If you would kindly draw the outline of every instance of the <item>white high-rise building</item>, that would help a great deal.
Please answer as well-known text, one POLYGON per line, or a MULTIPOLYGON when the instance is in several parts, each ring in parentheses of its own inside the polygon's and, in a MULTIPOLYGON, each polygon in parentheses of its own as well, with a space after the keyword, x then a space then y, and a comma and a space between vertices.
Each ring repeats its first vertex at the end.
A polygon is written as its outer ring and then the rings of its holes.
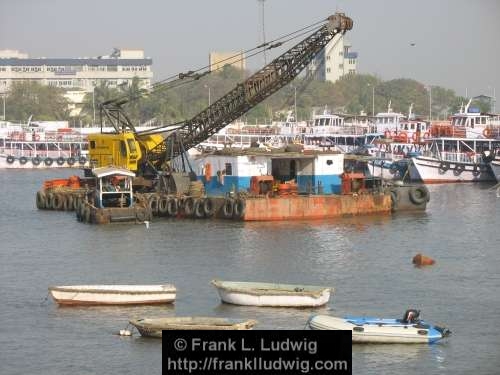
POLYGON ((315 79, 322 81, 327 81, 334 82, 346 75, 355 74, 357 70, 357 52, 350 52, 351 45, 344 39, 344 35, 338 33, 314 59, 309 66, 307 70, 308 74, 313 74, 315 79))
POLYGON ((138 77, 141 88, 150 86, 153 76, 151 58, 144 58, 144 50, 128 49, 115 49, 111 55, 86 58, 29 58, 28 55, 14 50, 6 50, 0 51, 0 94, 8 91, 13 82, 28 81, 37 82, 41 84, 73 90, 82 90, 86 92, 92 92, 94 87, 105 81, 109 87, 116 87, 125 83, 129 85, 134 77, 138 77))

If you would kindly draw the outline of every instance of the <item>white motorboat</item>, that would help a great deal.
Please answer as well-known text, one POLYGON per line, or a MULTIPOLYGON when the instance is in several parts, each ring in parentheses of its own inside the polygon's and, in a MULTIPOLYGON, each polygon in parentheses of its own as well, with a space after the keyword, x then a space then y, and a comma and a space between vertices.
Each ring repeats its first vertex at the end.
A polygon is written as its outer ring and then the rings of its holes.
POLYGON ((224 318, 210 317, 171 317, 167 318, 153 318, 133 319, 128 322, 136 328, 142 336, 161 338, 163 330, 248 330, 253 328, 258 322, 254 320, 237 320, 224 318))
POLYGON ((60 286, 53 286, 49 287, 49 291, 54 300, 59 304, 64 305, 113 305, 136 304, 157 304, 170 303, 174 301, 176 297, 176 287, 170 284, 162 285, 82 285, 60 286))
POLYGON ((284 284, 280 284, 253 282, 238 282, 230 281, 212 280, 212 284, 216 287, 222 301, 227 303, 239 305, 286 307, 312 307, 324 305, 329 301, 330 295, 334 290, 333 288, 321 286, 284 284))
POLYGON ((419 311, 411 309, 406 311, 405 315, 403 319, 384 319, 369 317, 348 317, 342 318, 325 315, 316 315, 311 317, 308 321, 308 325, 311 329, 324 330, 348 330, 352 332, 352 343, 406 343, 410 344, 423 343, 433 343, 452 334, 447 328, 430 325, 418 319, 419 311))

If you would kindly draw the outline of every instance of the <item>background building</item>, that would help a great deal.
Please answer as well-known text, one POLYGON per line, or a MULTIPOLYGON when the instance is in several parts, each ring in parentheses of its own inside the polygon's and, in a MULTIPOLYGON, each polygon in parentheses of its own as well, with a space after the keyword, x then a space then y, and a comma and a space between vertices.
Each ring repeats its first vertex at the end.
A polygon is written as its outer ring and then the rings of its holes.
POLYGON ((124 83, 131 84, 133 77, 138 77, 141 88, 150 86, 153 76, 151 58, 144 58, 144 50, 120 49, 115 49, 111 55, 88 58, 28 58, 28 55, 12 50, 6 50, 0 51, 0 93, 8 91, 13 82, 30 81, 38 82, 43 85, 53 86, 73 90, 77 89, 92 93, 94 87, 105 81, 109 87, 115 87, 124 83))
POLYGON ((236 68, 244 71, 246 67, 245 62, 245 58, 244 54, 241 50, 240 52, 209 52, 209 62, 210 72, 221 68, 225 65, 230 65, 236 68))
POLYGON ((355 74, 357 70, 357 52, 350 52, 351 45, 344 39, 344 35, 339 34, 334 37, 316 57, 311 63, 308 68, 307 73, 313 75, 316 80, 335 82, 343 76, 350 74, 355 74))

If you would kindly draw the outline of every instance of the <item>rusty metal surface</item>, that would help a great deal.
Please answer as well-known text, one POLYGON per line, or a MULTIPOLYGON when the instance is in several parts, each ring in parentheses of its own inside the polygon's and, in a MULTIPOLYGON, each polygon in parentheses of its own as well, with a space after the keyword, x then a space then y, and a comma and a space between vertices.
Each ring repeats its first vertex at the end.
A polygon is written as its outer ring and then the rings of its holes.
POLYGON ((328 195, 294 196, 274 198, 269 198, 247 199, 244 221, 261 221, 294 220, 325 219, 339 217, 349 215, 362 215, 380 213, 391 213, 391 199, 390 194, 362 194, 360 195, 328 195))

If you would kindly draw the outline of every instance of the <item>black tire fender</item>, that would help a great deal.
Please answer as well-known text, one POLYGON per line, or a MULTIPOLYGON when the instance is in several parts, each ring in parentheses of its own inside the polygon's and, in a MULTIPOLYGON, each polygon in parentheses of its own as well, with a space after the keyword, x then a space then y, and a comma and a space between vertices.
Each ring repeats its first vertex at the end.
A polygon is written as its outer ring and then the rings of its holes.
POLYGON ((203 210, 206 217, 211 217, 214 215, 215 211, 215 203, 213 199, 211 198, 205 198, 203 202, 203 210))
POLYGON ((47 200, 45 193, 42 191, 38 191, 36 195, 36 205, 38 209, 44 209, 46 208, 47 200))
POLYGON ((41 161, 40 157, 37 156, 31 159, 33 165, 37 166, 40 165, 41 161))
POLYGON ((159 216, 166 216, 168 213, 168 197, 164 195, 162 195, 159 197, 158 206, 158 212, 159 216))
POLYGON ((394 189, 390 191, 391 199, 391 207, 392 211, 393 211, 397 210, 399 201, 400 199, 400 192, 396 189, 394 189))
POLYGON ((44 161, 44 164, 47 166, 51 166, 53 163, 53 159, 51 157, 47 157, 44 161))
POLYGON ((237 199, 233 207, 233 217, 239 219, 244 217, 246 209, 246 202, 245 200, 240 198, 241 199, 237 199))
POLYGON ((6 159, 7 163, 11 164, 14 163, 15 159, 14 156, 10 155, 8 155, 6 159))
POLYGON ((167 212, 169 216, 175 217, 178 213, 179 207, 178 200, 175 198, 169 198, 167 204, 167 212))
POLYGON ((187 197, 184 201, 183 210, 184 208, 184 214, 189 217, 191 217, 194 215, 194 211, 196 202, 194 198, 192 197, 187 197))
POLYGON ((234 200, 229 198, 226 198, 222 207, 222 211, 224 218, 232 218, 234 209, 234 200))
POLYGON ((23 156, 22 155, 19 159, 20 164, 22 165, 26 164, 28 160, 27 157, 23 156))
POLYGON ((444 172, 448 170, 450 168, 450 164, 448 162, 442 161, 441 161, 439 166, 439 170, 444 172))
POLYGON ((154 216, 158 215, 159 210, 159 197, 155 194, 154 194, 150 196, 148 200, 148 206, 154 216))
POLYGON ((412 202, 416 205, 419 205, 429 201, 430 198, 430 194, 428 188, 424 185, 419 185, 421 186, 417 186, 410 188, 409 193, 409 197, 412 202))
POLYGON ((197 218, 203 218, 205 217, 204 206, 204 202, 202 199, 198 199, 195 201, 194 212, 194 216, 197 218))

